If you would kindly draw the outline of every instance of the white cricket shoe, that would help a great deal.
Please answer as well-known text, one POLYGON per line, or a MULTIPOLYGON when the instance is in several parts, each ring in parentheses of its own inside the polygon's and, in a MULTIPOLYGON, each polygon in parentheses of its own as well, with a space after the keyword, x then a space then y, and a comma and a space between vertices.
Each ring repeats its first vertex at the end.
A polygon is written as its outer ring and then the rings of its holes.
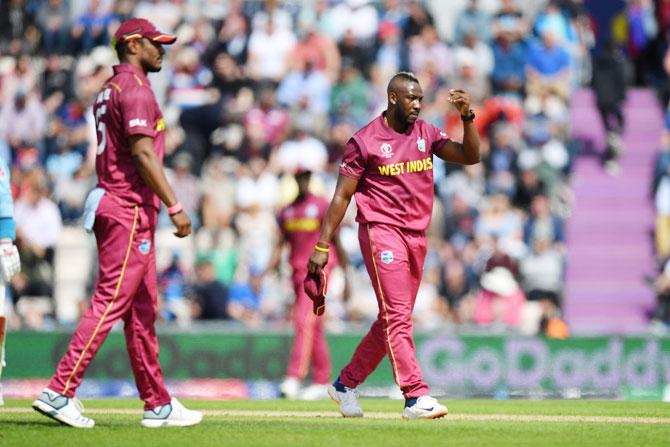
POLYGON ((279 386, 280 391, 283 397, 289 400, 294 400, 298 398, 300 392, 301 382, 297 378, 293 377, 286 377, 279 386))
POLYGON ((329 385, 325 384, 313 384, 303 389, 299 396, 299 399, 307 401, 323 400, 329 398, 328 389, 329 385))
POLYGON ((434 419, 443 417, 447 415, 448 411, 447 407, 441 404, 434 398, 430 396, 419 396, 415 404, 409 407, 405 407, 402 415, 403 419, 434 419))
POLYGON ((82 404, 76 397, 69 398, 46 387, 32 404, 34 410, 63 424, 77 428, 94 428, 95 421, 80 414, 85 410, 82 404))
POLYGON ((157 407, 152 410, 145 410, 141 424, 143 426, 149 428, 172 427, 183 427, 195 425, 201 422, 203 418, 202 412, 190 410, 184 407, 176 398, 172 398, 170 403, 157 407))
POLYGON ((340 411, 343 417, 363 417, 363 412, 358 402, 358 392, 356 389, 345 387, 345 392, 339 392, 333 385, 329 385, 327 390, 328 394, 332 400, 338 403, 340 411))

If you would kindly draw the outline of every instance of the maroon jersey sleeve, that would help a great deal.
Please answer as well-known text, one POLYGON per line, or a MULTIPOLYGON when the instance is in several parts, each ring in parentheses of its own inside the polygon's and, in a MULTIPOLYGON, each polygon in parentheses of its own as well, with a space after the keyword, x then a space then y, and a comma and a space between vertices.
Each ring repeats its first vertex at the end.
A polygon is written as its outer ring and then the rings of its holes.
POLYGON ((364 154, 361 148, 354 138, 351 138, 345 147, 344 153, 339 172, 342 175, 355 179, 359 179, 365 171, 367 163, 367 158, 364 154))
POLYGON ((451 140, 445 132, 432 124, 428 124, 428 129, 430 137, 430 143, 431 151, 434 152, 440 148, 449 141, 451 140))
POLYGON ((123 91, 120 95, 120 108, 123 121, 123 125, 126 135, 145 135, 151 137, 155 137, 155 99, 150 89, 145 87, 138 87, 123 91))

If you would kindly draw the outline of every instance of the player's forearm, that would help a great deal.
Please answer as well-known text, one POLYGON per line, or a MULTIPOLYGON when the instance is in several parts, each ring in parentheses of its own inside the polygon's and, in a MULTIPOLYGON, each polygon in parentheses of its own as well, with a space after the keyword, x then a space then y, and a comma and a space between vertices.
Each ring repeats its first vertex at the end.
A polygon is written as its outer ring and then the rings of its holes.
POLYGON ((133 153, 133 157, 137 168, 140 175, 145 182, 155 194, 157 194, 161 201, 169 207, 177 203, 176 197, 171 187, 168 182, 162 165, 155 153, 151 150, 142 150, 133 153))
POLYGON ((343 218, 351 198, 342 197, 336 193, 327 211, 322 224, 319 241, 329 243, 332 241, 336 231, 343 218))
POLYGON ((466 164, 475 164, 481 161, 480 148, 480 138, 476 127, 473 121, 463 121, 464 128, 463 139, 463 153, 466 164))

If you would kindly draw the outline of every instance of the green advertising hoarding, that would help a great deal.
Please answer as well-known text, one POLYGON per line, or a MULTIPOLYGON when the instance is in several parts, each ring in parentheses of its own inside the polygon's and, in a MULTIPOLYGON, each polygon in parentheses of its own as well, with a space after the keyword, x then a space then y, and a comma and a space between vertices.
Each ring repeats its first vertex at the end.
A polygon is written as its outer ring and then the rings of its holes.
MULTIPOLYGON (((670 339, 630 337, 583 337, 561 340, 507 336, 441 336, 422 334, 416 336, 417 354, 427 381, 434 389, 451 396, 572 396, 661 398, 670 383, 670 339)), ((161 359, 164 375, 170 379, 207 378, 238 378, 248 380, 279 380, 283 377, 292 339, 288 333, 266 332, 222 332, 209 331, 201 333, 160 333, 161 359)), ((7 335, 5 379, 47 378, 52 374, 56 363, 65 352, 71 333, 14 332, 7 335)), ((85 377, 98 379, 131 377, 123 334, 113 331, 91 365, 85 377)), ((329 335, 334 374, 348 362, 362 334, 329 335)), ((383 388, 394 385, 388 360, 384 360, 377 371, 366 382, 366 386, 383 388)))

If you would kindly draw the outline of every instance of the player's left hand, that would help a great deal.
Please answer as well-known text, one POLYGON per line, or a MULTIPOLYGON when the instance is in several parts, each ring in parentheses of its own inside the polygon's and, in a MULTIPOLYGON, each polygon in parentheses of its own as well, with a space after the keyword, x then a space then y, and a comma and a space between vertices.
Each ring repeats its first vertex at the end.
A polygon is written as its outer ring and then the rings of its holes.
POLYGON ((324 268, 328 261, 328 253, 326 252, 319 251, 315 249, 309 259, 308 264, 308 272, 312 274, 319 274, 323 268, 324 268))
POLYGON ((0 268, 4 282, 8 283, 14 275, 20 271, 20 260, 17 248, 11 239, 6 238, 4 239, 0 239, 0 268))
POLYGON ((449 89, 449 102, 453 104, 456 109, 458 110, 461 115, 468 115, 471 107, 470 95, 462 89, 449 89))
POLYGON ((173 223, 177 230, 173 234, 179 238, 183 238, 187 236, 191 233, 191 223, 190 219, 186 213, 183 210, 171 216, 170 216, 173 223))

